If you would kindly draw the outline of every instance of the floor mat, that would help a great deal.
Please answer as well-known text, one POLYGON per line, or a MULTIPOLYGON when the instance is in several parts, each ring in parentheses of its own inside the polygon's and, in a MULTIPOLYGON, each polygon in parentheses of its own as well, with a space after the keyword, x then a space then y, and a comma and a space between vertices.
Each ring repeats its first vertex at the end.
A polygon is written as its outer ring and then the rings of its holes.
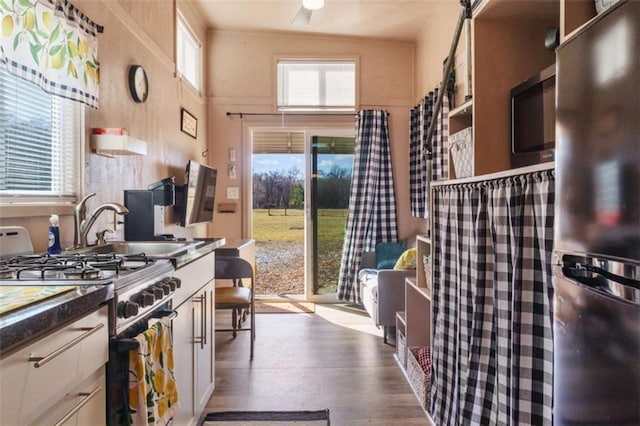
POLYGON ((330 424, 329 413, 329 409, 313 411, 239 411, 217 412, 207 414, 203 426, 219 426, 226 425, 230 426, 251 425, 259 426, 260 425, 295 424, 299 426, 317 426, 330 424))
POLYGON ((257 314, 266 313, 315 313, 315 304, 310 302, 303 302, 291 301, 283 302, 277 301, 279 302, 256 302, 255 307, 255 311, 257 314))

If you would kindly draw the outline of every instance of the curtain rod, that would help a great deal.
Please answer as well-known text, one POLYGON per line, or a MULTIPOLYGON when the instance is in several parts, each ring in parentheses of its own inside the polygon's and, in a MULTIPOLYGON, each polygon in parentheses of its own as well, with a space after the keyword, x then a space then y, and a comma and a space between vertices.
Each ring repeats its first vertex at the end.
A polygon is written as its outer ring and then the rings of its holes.
POLYGON ((286 113, 287 112, 276 113, 246 112, 226 112, 226 116, 240 116, 241 119, 244 116, 281 116, 285 115, 296 116, 356 116, 359 114, 357 112, 351 113, 322 113, 318 112, 302 113, 296 113, 292 112, 286 113))

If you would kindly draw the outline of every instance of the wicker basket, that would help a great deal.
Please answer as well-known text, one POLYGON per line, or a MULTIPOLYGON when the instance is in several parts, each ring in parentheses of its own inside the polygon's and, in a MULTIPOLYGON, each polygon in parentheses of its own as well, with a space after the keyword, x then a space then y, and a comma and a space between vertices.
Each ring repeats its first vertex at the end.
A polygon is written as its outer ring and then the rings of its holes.
POLYGON ((431 371, 425 372, 419 363, 417 358, 417 354, 421 347, 409 347, 407 354, 407 376, 417 398, 422 407, 428 411, 430 406, 429 402, 430 398, 431 376, 431 371))
POLYGON ((449 147, 452 159, 456 178, 472 177, 473 167, 472 127, 468 127, 454 134, 449 136, 449 147))
POLYGON ((432 267, 431 256, 429 255, 423 255, 423 265, 425 277, 425 285, 428 290, 429 293, 433 292, 432 291, 432 267))
POLYGON ((403 332, 397 331, 396 351, 396 355, 399 363, 403 369, 406 369, 407 363, 407 356, 406 337, 403 332))

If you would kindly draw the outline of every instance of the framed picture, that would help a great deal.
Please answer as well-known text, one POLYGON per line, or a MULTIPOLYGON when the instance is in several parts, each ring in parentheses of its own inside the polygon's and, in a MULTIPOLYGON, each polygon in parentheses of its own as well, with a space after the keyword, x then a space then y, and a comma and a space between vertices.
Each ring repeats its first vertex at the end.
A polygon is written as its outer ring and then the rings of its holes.
POLYGON ((187 111, 186 109, 182 108, 181 111, 181 130, 185 133, 194 138, 197 138, 197 118, 187 111))

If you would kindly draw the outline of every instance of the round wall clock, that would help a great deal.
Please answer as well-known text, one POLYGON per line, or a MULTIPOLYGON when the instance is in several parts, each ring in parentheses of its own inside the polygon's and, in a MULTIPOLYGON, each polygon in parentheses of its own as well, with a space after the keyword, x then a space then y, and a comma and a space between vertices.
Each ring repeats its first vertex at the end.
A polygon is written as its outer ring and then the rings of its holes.
POLYGON ((128 79, 130 92, 135 102, 140 103, 145 102, 147 98, 148 94, 148 81, 146 73, 144 69, 141 65, 132 65, 129 70, 129 74, 128 79))

